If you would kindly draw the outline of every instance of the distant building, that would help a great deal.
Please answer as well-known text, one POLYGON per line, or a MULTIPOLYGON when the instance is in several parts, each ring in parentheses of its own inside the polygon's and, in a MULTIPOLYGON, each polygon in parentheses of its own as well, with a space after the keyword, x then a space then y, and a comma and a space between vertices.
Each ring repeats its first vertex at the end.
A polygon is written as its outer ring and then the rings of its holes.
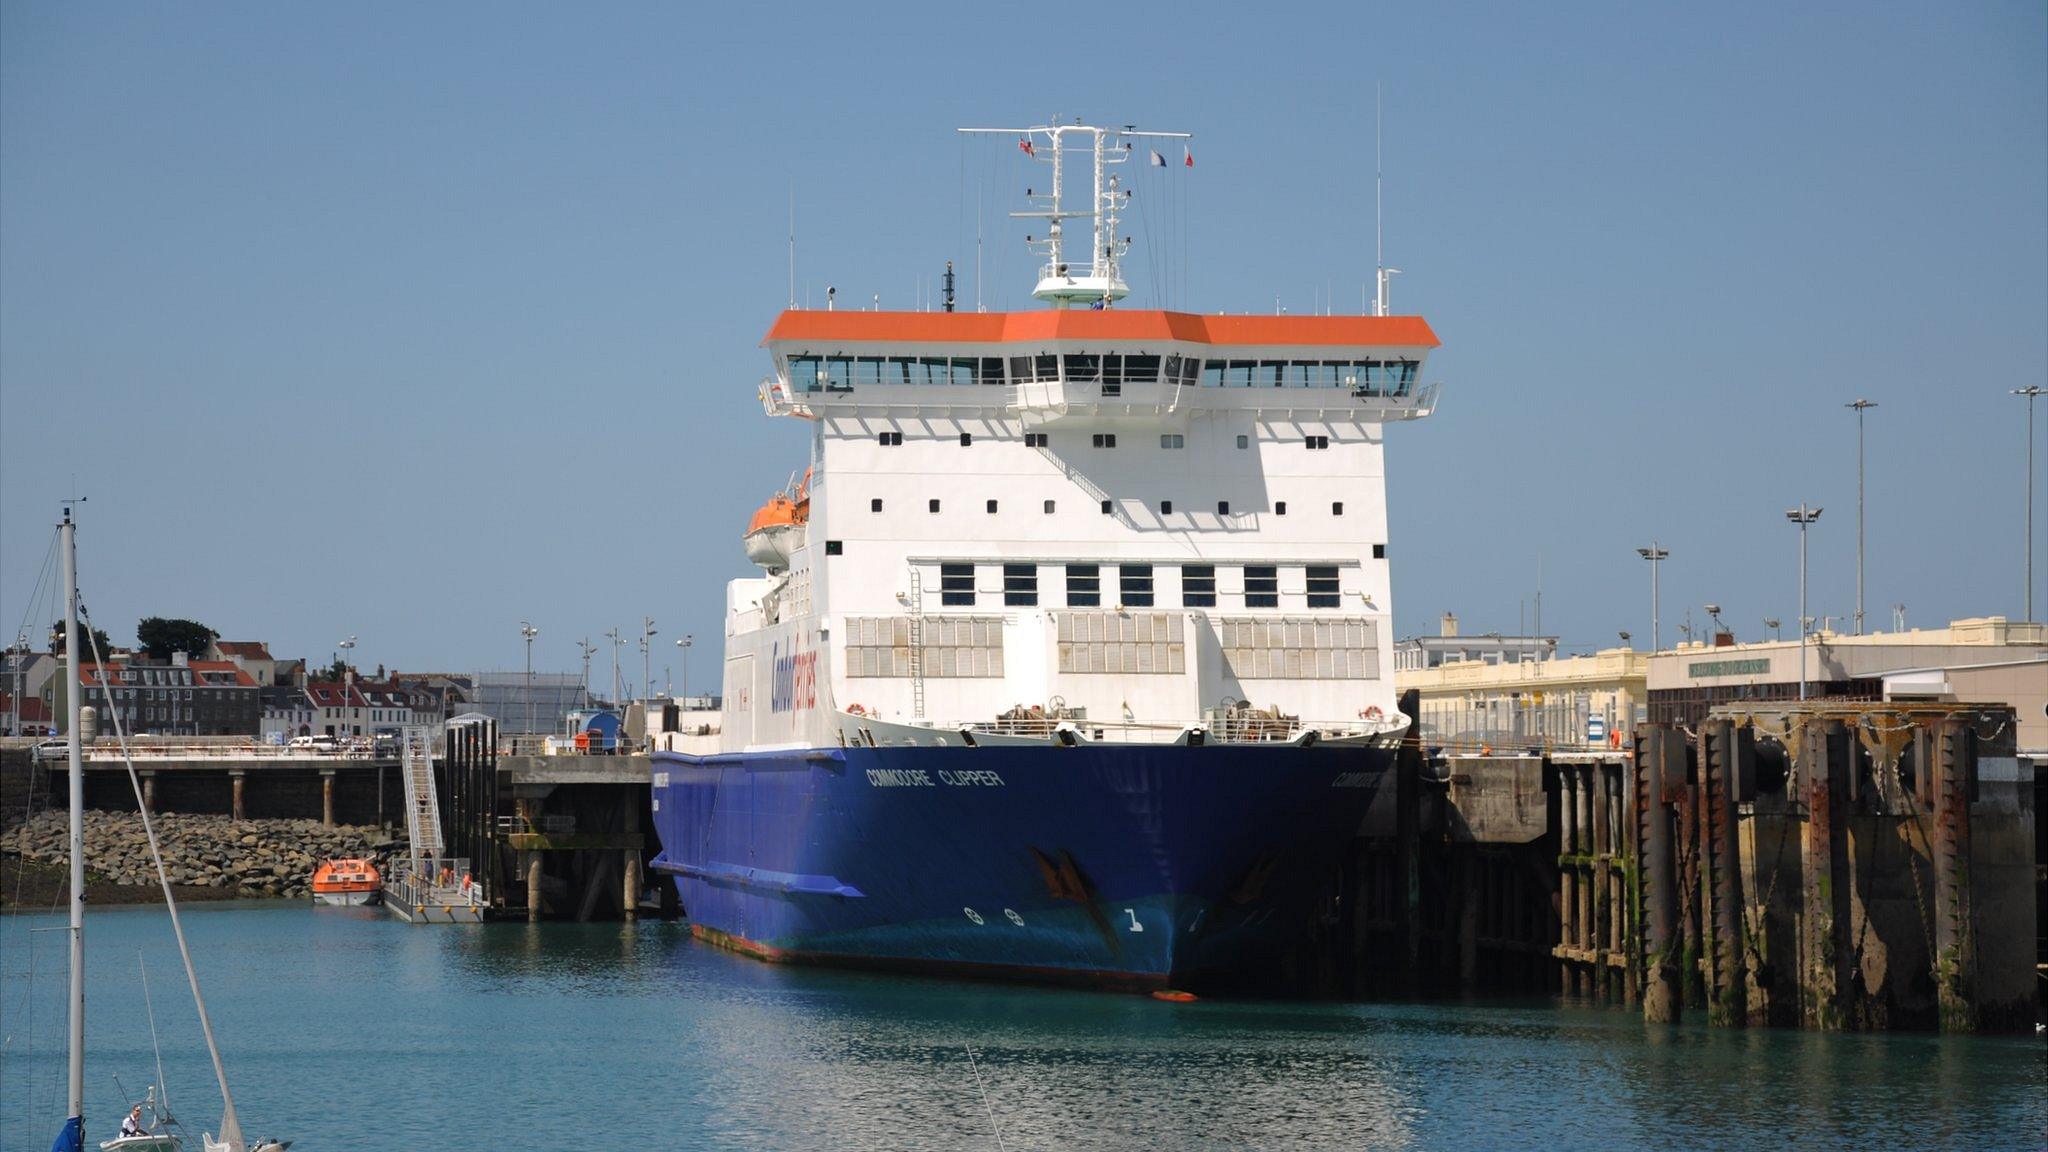
MULTIPOLYGON (((1798 699, 1801 646, 1796 639, 1741 643, 1719 638, 1650 654, 1619 648, 1581 657, 1494 663, 1459 661, 1396 672, 1396 690, 1418 690, 1424 742, 1449 748, 1624 747, 1633 724, 1646 719, 1697 728, 1715 704, 1798 699)), ((1958 620, 1943 628, 1851 636, 1826 631, 1809 638, 1805 653, 1808 697, 1818 699, 2011 705, 2015 709, 2019 750, 2048 753, 2048 626, 1988 618, 1958 620)))
MULTIPOLYGON (((2048 624, 2014 622, 1997 616, 1954 621, 1944 628, 1850 635, 1824 631, 1809 637, 1804 654, 1808 697, 1862 700, 1933 699, 1965 703, 2008 703, 2017 709, 2019 749, 2048 751, 2048 624)), ((1795 639, 1728 645, 1692 644, 1652 655, 1648 668, 1648 718, 1696 727, 1715 703, 1798 699, 1802 645, 1795 639)))
POLYGON ((267 740, 277 743, 287 742, 291 737, 315 735, 318 730, 315 726, 318 715, 303 686, 273 686, 262 691, 262 710, 259 733, 267 740))
MULTIPOLYGON (((98 710, 100 733, 112 734, 110 710, 118 708, 122 723, 131 734, 174 736, 257 736, 261 725, 260 691, 252 677, 228 661, 189 661, 179 652, 167 663, 149 663, 138 660, 108 663, 105 667, 106 688, 100 687, 101 665, 81 664, 78 677, 81 704, 98 710)), ((52 678, 46 701, 53 715, 61 715, 68 709, 61 678, 52 678)))
POLYGON ((49 731, 50 715, 44 691, 58 671, 58 658, 46 652, 14 650, 0 654, 0 735, 41 735, 49 731))
POLYGON ((1558 638, 1554 636, 1503 636, 1497 633, 1468 636, 1460 635, 1458 618, 1447 612, 1442 617, 1439 636, 1398 639, 1393 650, 1396 672, 1426 669, 1454 663, 1508 664, 1526 661, 1550 660, 1556 657, 1558 638))
POLYGON ((1488 749, 1505 753, 1531 747, 1574 749, 1621 747, 1636 721, 1643 718, 1649 654, 1614 648, 1587 656, 1543 660, 1455 661, 1396 673, 1396 692, 1414 689, 1420 693, 1419 720, 1424 744, 1460 752, 1488 749))
POLYGON ((522 671, 510 672, 485 672, 477 674, 468 707, 472 711, 488 714, 496 721, 501 735, 550 734, 562 731, 565 717, 572 710, 585 707, 587 697, 582 677, 574 673, 532 673, 530 691, 528 675, 522 671))
POLYGON ((281 701, 273 714, 277 720, 296 724, 311 731, 292 731, 293 735, 371 736, 398 732, 405 727, 419 725, 438 726, 443 720, 438 699, 430 692, 397 682, 354 679, 349 681, 312 681, 300 692, 311 719, 304 719, 289 700, 281 701))
POLYGON ((256 641, 231 641, 215 639, 209 647, 206 659, 213 662, 228 661, 247 672, 261 689, 289 682, 279 677, 280 666, 301 665, 303 661, 280 661, 273 658, 264 642, 256 641))

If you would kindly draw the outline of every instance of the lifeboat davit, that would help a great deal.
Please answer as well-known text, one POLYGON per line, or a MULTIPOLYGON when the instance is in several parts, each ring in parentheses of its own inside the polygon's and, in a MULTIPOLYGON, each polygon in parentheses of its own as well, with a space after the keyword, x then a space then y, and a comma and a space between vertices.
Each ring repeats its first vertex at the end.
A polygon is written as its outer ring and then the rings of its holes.
POLYGON ((316 903, 341 906, 368 905, 378 901, 381 891, 381 876, 373 861, 366 858, 333 858, 323 862, 316 868, 311 885, 312 897, 316 903))
POLYGON ((774 574, 788 570, 791 553, 803 544, 809 509, 808 472, 803 484, 796 487, 794 494, 786 492, 776 494, 754 514, 743 537, 746 554, 750 561, 774 574))

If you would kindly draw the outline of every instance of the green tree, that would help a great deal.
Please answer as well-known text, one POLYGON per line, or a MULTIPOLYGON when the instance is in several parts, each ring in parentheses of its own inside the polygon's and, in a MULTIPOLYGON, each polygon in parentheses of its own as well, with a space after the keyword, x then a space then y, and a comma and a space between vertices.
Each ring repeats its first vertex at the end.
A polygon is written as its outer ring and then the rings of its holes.
POLYGON ((169 619, 158 617, 150 617, 140 620, 137 629, 137 640, 144 651, 152 660, 168 660, 174 652, 183 652, 189 657, 196 658, 204 654, 218 633, 195 621, 183 619, 169 619))
POLYGON ((338 683, 343 682, 346 675, 347 665, 345 661, 337 657, 326 671, 326 675, 322 679, 338 683))
MULTIPOLYGON (((82 662, 89 662, 93 660, 94 652, 93 642, 97 640, 97 651, 102 658, 107 658, 111 654, 112 646, 111 641, 107 633, 96 628, 90 628, 91 638, 87 638, 85 634, 87 630, 82 624, 81 628, 82 662)), ((51 625, 51 637, 50 652, 61 657, 64 653, 65 630, 62 620, 51 625)))

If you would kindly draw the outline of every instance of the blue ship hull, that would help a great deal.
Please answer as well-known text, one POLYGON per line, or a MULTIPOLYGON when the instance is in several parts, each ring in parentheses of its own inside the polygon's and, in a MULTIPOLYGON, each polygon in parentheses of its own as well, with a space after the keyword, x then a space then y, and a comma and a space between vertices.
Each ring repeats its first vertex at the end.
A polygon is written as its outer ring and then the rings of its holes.
POLYGON ((1393 759, 1391 749, 1262 745, 1053 747, 819 749, 697 757, 654 754, 654 822, 663 848, 652 868, 672 877, 698 935, 767 959, 1158 989, 1232 981, 1282 963, 1330 908, 1344 854, 1393 759))

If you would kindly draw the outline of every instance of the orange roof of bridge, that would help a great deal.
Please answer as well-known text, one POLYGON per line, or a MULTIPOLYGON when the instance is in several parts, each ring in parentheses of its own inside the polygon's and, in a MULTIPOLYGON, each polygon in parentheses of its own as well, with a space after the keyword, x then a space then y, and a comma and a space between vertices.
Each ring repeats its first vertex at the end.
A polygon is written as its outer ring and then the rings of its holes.
POLYGON ((829 311, 783 311, 762 342, 841 343, 845 342, 977 344, 1107 340, 1130 341, 1172 341, 1220 346, 1366 346, 1437 347, 1440 342, 1425 320, 1418 316, 1319 316, 1211 315, 1149 310, 1049 309, 1008 313, 829 311))

